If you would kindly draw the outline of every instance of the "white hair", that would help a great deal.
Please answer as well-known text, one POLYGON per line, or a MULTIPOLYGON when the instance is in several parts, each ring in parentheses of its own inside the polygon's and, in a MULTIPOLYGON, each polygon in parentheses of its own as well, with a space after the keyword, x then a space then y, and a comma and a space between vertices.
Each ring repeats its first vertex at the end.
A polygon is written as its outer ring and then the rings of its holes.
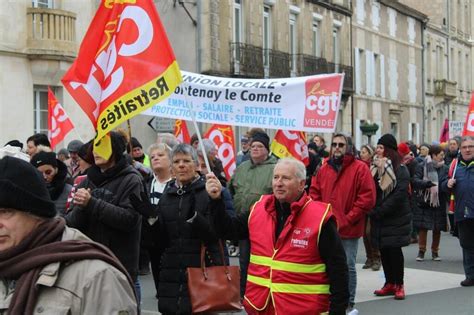
POLYGON ((284 164, 287 165, 292 165, 295 167, 296 173, 295 172, 296 177, 300 180, 306 180, 306 168, 304 164, 299 160, 295 159, 291 157, 287 157, 279 160, 278 161, 276 165, 284 164))

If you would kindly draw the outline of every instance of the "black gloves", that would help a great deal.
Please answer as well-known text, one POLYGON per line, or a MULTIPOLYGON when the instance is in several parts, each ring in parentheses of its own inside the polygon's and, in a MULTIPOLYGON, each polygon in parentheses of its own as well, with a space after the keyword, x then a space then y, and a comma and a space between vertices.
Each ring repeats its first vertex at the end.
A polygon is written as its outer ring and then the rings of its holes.
POLYGON ((141 192, 140 196, 141 200, 134 194, 132 194, 129 198, 132 205, 136 211, 146 218, 155 217, 157 216, 156 210, 156 206, 151 204, 147 195, 146 192, 141 192))

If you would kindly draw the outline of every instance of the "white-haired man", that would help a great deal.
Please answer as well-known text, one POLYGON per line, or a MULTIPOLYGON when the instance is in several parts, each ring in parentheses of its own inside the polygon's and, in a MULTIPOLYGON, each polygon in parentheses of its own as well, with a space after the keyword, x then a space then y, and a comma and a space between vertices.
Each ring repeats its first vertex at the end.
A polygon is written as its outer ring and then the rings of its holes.
POLYGON ((251 251, 244 305, 248 314, 274 314, 278 313, 297 314, 319 314, 327 312, 331 314, 345 314, 349 296, 348 287, 348 274, 345 254, 329 204, 314 201, 305 193, 306 169, 302 162, 289 158, 278 160, 274 169, 272 183, 273 194, 263 196, 255 203, 250 212, 244 212, 233 218, 226 214, 221 196, 222 185, 213 174, 208 174, 206 188, 212 200, 215 218, 215 229, 225 238, 249 238, 251 251))

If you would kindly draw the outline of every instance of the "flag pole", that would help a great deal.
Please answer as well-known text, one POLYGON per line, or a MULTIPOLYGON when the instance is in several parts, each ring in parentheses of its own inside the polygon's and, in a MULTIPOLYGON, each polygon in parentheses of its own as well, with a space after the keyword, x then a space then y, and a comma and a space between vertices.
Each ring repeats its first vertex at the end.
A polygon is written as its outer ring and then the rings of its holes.
POLYGON ((131 128, 130 119, 127 119, 127 125, 129 137, 129 143, 128 143, 130 151, 130 155, 132 155, 133 148, 132 145, 132 135, 131 128))
MULTIPOLYGON (((208 173, 212 173, 210 166, 207 154, 206 154, 203 143, 201 134, 199 130, 195 116, 195 113, 191 105, 186 96, 186 92, 184 94, 186 105, 190 111, 194 127, 196 131, 196 134, 198 138, 199 142, 199 147, 201 150, 203 154, 203 156, 208 173)), ((182 81, 184 82, 182 84, 188 87, 186 82, 182 81)), ((186 90, 186 89, 187 88, 183 89, 186 90)))

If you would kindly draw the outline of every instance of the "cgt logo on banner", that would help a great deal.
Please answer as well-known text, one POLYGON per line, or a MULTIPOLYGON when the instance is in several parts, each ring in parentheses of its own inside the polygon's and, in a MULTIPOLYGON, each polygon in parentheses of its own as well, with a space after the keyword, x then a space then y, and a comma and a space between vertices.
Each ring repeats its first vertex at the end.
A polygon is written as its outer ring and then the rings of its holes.
POLYGON ((178 66, 155 7, 151 0, 123 1, 104 1, 98 10, 82 42, 78 57, 62 80, 64 86, 85 112, 97 130, 94 150, 105 158, 110 157, 111 152, 110 148, 98 148, 99 141, 112 129, 169 96, 178 85, 181 80, 181 75, 178 66))
POLYGON ((304 115, 304 127, 325 128, 334 128, 336 123, 341 92, 341 88, 340 81, 333 78, 324 78, 322 79, 308 79, 305 84, 306 92, 306 103, 304 115))
POLYGON ((217 154, 219 159, 222 161, 225 173, 228 180, 232 177, 236 167, 236 163, 234 147, 234 136, 233 131, 231 126, 223 125, 213 125, 207 132, 203 137, 212 140, 216 144, 218 152, 217 154))

